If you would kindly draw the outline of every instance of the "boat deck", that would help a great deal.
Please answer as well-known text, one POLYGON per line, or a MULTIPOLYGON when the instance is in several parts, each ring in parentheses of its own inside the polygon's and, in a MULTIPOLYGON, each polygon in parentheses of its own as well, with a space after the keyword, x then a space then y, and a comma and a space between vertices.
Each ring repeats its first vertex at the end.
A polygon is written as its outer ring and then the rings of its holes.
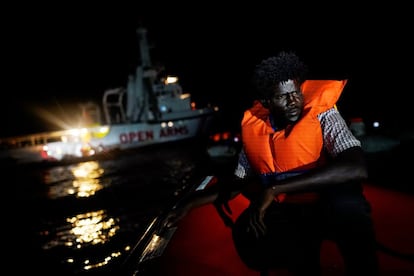
MULTIPOLYGON (((248 276, 260 275, 260 273, 249 269, 241 262, 233 246, 230 229, 225 226, 213 206, 207 205, 200 208, 192 210, 190 214, 180 222, 179 226, 170 240, 162 255, 149 261, 144 265, 133 275, 165 275, 176 276, 197 275, 201 276, 224 275, 243 275, 248 276)), ((366 184, 365 192, 373 207, 373 215, 377 233, 378 241, 387 248, 394 252, 377 251, 380 262, 381 275, 414 275, 414 212, 414 195, 400 192, 381 187, 366 184)), ((334 244, 326 241, 323 245, 321 255, 323 275, 344 275, 343 262, 334 244)), ((234 217, 238 215, 245 207, 248 201, 242 196, 238 196, 230 202, 234 217)), ((270 271, 268 275, 288 275, 287 271, 270 271)))

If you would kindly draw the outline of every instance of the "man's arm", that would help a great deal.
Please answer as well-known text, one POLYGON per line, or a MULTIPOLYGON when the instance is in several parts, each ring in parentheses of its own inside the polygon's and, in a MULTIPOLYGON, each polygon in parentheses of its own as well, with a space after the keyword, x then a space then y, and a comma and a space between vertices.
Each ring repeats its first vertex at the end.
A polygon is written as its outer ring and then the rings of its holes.
POLYGON ((346 183, 352 181, 362 181, 368 179, 368 172, 366 167, 364 155, 362 149, 359 147, 352 147, 345 150, 339 154, 324 166, 315 169, 303 174, 280 181, 271 187, 274 196, 280 193, 301 192, 313 191, 313 190, 329 186, 346 183))
POLYGON ((221 206, 227 207, 227 202, 232 199, 240 193, 245 185, 246 181, 235 176, 234 178, 228 182, 221 182, 220 180, 216 183, 201 190, 197 190, 191 194, 181 202, 172 210, 168 214, 163 224, 167 227, 172 227, 176 225, 180 220, 186 216, 191 209, 199 207, 211 203, 215 203, 216 207, 221 206))

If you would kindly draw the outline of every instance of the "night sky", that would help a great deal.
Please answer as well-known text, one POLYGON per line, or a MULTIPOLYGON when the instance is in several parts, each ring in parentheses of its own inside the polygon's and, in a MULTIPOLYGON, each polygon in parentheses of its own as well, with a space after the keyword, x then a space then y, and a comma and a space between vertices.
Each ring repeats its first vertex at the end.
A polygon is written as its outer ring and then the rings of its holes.
POLYGON ((152 61, 164 64, 167 72, 178 76, 185 91, 191 92, 193 99, 202 103, 210 102, 220 106, 236 119, 249 103, 249 78, 255 64, 281 50, 293 50, 310 66, 310 78, 321 79, 350 79, 338 104, 345 117, 361 116, 370 120, 381 119, 392 125, 404 126, 410 124, 411 110, 412 46, 412 15, 405 15, 407 8, 401 7, 380 6, 363 8, 356 5, 336 8, 324 7, 311 12, 310 7, 305 7, 300 12, 296 9, 299 5, 288 7, 273 3, 273 7, 257 6, 230 6, 226 8, 211 2, 179 7, 153 3, 151 6, 113 5, 88 7, 80 6, 29 6, 9 8, 10 15, 3 34, 3 82, 0 137, 58 129, 40 115, 39 110, 64 118, 74 117, 73 111, 68 107, 91 100, 101 104, 103 92, 107 89, 126 85, 128 75, 134 72, 138 59, 136 30, 140 25, 148 29, 148 39, 154 47, 151 53, 152 61))

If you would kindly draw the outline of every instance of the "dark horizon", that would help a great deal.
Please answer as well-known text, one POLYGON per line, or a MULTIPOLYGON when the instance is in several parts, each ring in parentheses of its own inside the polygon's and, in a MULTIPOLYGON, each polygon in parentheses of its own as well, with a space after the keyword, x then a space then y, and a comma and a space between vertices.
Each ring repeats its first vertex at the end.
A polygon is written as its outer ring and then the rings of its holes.
POLYGON ((230 113, 240 113, 249 103, 249 78, 255 64, 281 50, 293 50, 309 65, 310 73, 309 78, 322 79, 349 79, 348 84, 339 102, 345 117, 364 117, 370 120, 386 120, 390 126, 411 124, 409 115, 410 103, 403 96, 409 78, 401 61, 409 61, 411 53, 407 37, 397 35, 396 30, 402 31, 408 27, 404 22, 393 21, 392 27, 379 16, 366 21, 363 13, 356 12, 352 18, 349 13, 325 15, 323 22, 311 17, 304 17, 298 29, 284 18, 265 16, 253 19, 247 13, 228 17, 225 12, 218 15, 206 15, 201 11, 191 13, 180 11, 157 15, 157 9, 152 8, 137 14, 125 7, 119 10, 108 11, 101 14, 75 11, 62 11, 58 13, 27 15, 23 18, 27 24, 10 30, 6 53, 13 53, 6 56, 6 80, 8 88, 5 92, 5 107, 1 109, 2 127, 0 137, 21 135, 49 130, 51 126, 35 113, 34 109, 43 109, 50 113, 58 112, 60 116, 74 116, 65 110, 66 106, 91 100, 100 104, 103 93, 107 89, 126 85, 128 75, 133 73, 138 63, 138 50, 136 30, 139 26, 147 28, 149 41, 155 46, 151 51, 152 61, 164 64, 167 73, 177 75, 184 89, 192 94, 194 100, 203 103, 208 102, 217 104, 230 113))

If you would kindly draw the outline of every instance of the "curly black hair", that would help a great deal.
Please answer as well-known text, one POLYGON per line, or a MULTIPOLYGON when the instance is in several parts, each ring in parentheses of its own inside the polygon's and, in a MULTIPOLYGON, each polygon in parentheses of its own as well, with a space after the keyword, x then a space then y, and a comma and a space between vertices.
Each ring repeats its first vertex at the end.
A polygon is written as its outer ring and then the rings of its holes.
POLYGON ((261 61, 255 68, 253 76, 253 84, 258 94, 259 99, 266 99, 270 98, 274 91, 275 86, 280 82, 286 81, 290 79, 299 81, 300 84, 305 80, 308 70, 307 66, 303 63, 295 53, 282 51, 276 56, 270 57, 261 61))

